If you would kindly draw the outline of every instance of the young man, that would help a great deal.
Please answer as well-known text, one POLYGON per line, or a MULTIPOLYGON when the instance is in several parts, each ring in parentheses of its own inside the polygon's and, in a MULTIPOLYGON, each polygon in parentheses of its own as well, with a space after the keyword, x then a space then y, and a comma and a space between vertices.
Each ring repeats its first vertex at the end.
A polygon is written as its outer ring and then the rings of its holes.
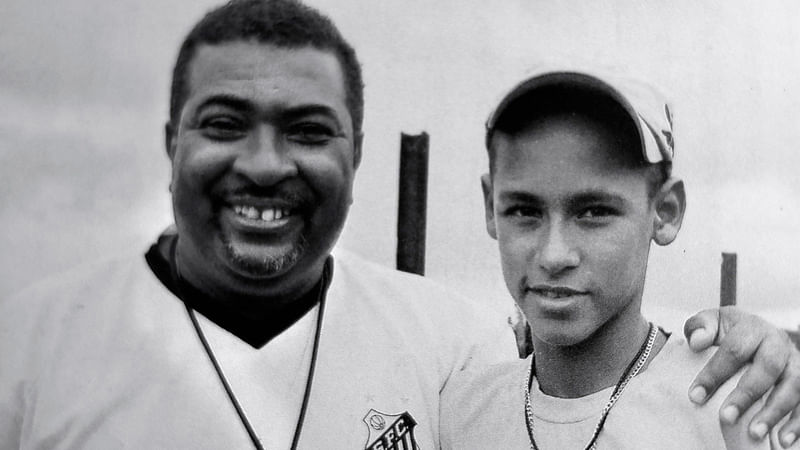
MULTIPOLYGON (((650 244, 667 245, 675 239, 682 222, 686 202, 683 181, 671 176, 673 145, 670 109, 657 92, 628 80, 601 79, 578 72, 544 72, 522 81, 502 100, 488 122, 487 141, 491 172, 482 178, 488 233, 498 241, 506 284, 531 326, 534 352, 527 360, 502 364, 454 379, 443 394, 442 443, 444 448, 570 449, 583 448, 634 449, 693 448, 769 448, 769 442, 748 437, 747 420, 720 427, 716 406, 697 407, 685 398, 685 389, 692 376, 711 356, 692 352, 683 338, 647 321, 640 312, 650 244)), ((726 393, 733 389, 733 381, 720 388, 726 393)), ((750 408, 742 418, 750 418, 756 408, 750 408)), ((720 396, 709 403, 719 405, 720 396)))

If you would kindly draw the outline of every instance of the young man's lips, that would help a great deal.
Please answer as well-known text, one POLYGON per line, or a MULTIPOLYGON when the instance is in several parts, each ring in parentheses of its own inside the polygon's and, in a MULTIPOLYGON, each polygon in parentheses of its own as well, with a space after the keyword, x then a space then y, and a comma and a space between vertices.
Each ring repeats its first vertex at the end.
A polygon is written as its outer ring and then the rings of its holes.
POLYGON ((562 286, 540 285, 531 286, 526 288, 527 291, 541 297, 552 299, 567 299, 579 296, 588 295, 587 291, 562 286))
POLYGON ((529 298, 536 304, 539 312, 550 317, 558 317, 563 318, 572 317, 572 313, 583 304, 589 292, 562 286, 536 285, 535 286, 527 287, 526 292, 533 298, 529 298))

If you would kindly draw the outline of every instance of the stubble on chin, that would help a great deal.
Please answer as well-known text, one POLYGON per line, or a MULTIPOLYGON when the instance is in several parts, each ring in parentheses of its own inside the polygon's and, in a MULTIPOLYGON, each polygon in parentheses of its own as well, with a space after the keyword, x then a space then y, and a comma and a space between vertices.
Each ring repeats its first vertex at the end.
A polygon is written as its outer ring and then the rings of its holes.
POLYGON ((260 259, 242 255, 237 252, 233 244, 227 240, 223 242, 225 250, 229 259, 233 264, 244 272, 254 277, 264 277, 278 274, 295 265, 305 252, 307 242, 305 238, 301 235, 288 251, 278 255, 267 255, 260 259))

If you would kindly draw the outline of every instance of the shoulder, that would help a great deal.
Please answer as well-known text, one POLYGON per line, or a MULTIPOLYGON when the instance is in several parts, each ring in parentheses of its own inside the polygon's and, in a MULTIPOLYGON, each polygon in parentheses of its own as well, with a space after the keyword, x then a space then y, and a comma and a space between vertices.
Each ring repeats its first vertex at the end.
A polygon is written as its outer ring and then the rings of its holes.
POLYGON ((388 268, 368 260, 350 251, 340 248, 336 248, 333 253, 334 261, 334 279, 346 279, 350 284, 354 284, 367 289, 387 288, 393 291, 403 291, 423 295, 454 295, 448 289, 425 277, 418 275, 388 268))
POLYGON ((406 318, 418 326, 430 326, 438 329, 474 335, 484 332, 508 334, 508 345, 512 350, 515 342, 508 321, 507 314, 479 299, 464 296, 429 278, 384 267, 369 261, 344 249, 338 249, 333 253, 334 259, 333 280, 329 291, 331 296, 343 296, 351 307, 360 311, 373 312, 379 315, 390 315, 396 319, 406 318))
POLYGON ((748 436, 746 427, 755 411, 752 407, 734 426, 722 426, 719 421, 719 410, 728 394, 734 389, 744 370, 738 372, 719 387, 705 405, 697 406, 688 399, 688 390, 694 378, 712 357, 717 348, 694 352, 689 346, 685 338, 679 333, 672 333, 666 344, 655 357, 647 369, 633 380, 630 386, 632 392, 627 399, 625 394, 619 399, 628 401, 640 418, 644 415, 652 414, 657 417, 670 417, 670 427, 663 426, 670 429, 681 429, 682 435, 688 442, 693 435, 700 442, 718 442, 730 448, 760 448, 764 444, 751 441, 748 436))
MULTIPOLYGON (((527 380, 527 371, 531 361, 530 357, 524 360, 515 360, 463 371, 454 375, 442 393, 441 428, 443 448, 460 448, 482 442, 492 446, 502 440, 504 444, 496 448, 514 446, 518 442, 527 442, 524 408, 524 387, 527 380)), ((474 448, 481 448, 480 443, 474 448)))
POLYGON ((128 257, 109 259, 79 265, 68 271, 48 277, 7 298, 0 301, 0 350, 4 364, 0 364, 0 380, 5 387, 15 383, 34 383, 39 376, 62 367, 75 368, 74 361, 100 360, 98 356, 99 349, 113 340, 125 340, 130 327, 125 326, 131 317, 149 317, 153 315, 140 312, 140 302, 135 301, 134 297, 156 299, 151 293, 157 292, 157 281, 150 272, 142 255, 136 258, 128 257))
MULTIPOLYGON (((681 333, 671 332, 667 341, 661 350, 653 359, 646 371, 641 374, 641 379, 649 385, 677 392, 687 395, 674 399, 682 404, 684 400, 688 401, 688 388, 695 377, 711 358, 716 350, 714 347, 698 352, 693 351, 681 333)), ((741 370, 719 388, 718 393, 726 393, 732 390, 741 375, 741 370)))
POLYGON ((328 293, 329 317, 339 322, 339 326, 371 326, 381 331, 377 339, 414 343, 416 355, 438 355, 437 361, 450 361, 443 365, 448 371, 461 369, 472 364, 486 364, 515 358, 517 354, 513 333, 503 312, 478 299, 464 297, 434 281, 418 275, 401 272, 375 264, 343 249, 337 249, 334 253, 333 278, 328 293))
POLYGON ((462 417, 480 418, 480 415, 474 415, 482 410, 491 410, 496 405, 503 403, 501 399, 521 397, 527 377, 527 371, 531 361, 530 355, 528 358, 502 362, 486 366, 468 369, 455 374, 445 388, 442 395, 443 412, 450 412, 462 417))
POLYGON ((59 345, 67 337, 75 333, 88 333, 92 330, 106 329, 111 322, 122 315, 128 315, 141 306, 141 299, 155 299, 155 293, 162 291, 158 281, 150 271, 142 255, 95 261, 77 266, 68 271, 48 277, 7 298, 0 301, 0 347, 3 354, 19 353, 27 358, 33 356, 31 352, 33 347, 44 353, 49 346, 59 345))
POLYGON ((396 302, 388 302, 383 305, 388 308, 397 307, 408 310, 423 309, 428 314, 435 311, 448 312, 448 317, 456 321, 460 316, 464 319, 480 316, 487 320, 502 317, 502 313, 484 304, 479 300, 463 296, 437 282, 425 277, 388 268, 369 261, 348 251, 337 248, 334 252, 334 273, 331 287, 346 290, 349 296, 371 300, 379 298, 396 300, 396 302))
MULTIPOLYGON (((646 369, 632 381, 632 386, 645 385, 651 394, 661 396, 664 400, 689 409, 695 407, 688 399, 688 389, 694 378, 713 355, 715 348, 697 352, 693 351, 684 337, 680 333, 671 332, 668 339, 659 352, 655 355, 646 369)), ((739 372, 720 387, 718 394, 725 394, 721 396, 717 395, 712 399, 721 401, 726 393, 733 389, 740 375, 739 372)))
POLYGON ((63 313, 65 309, 96 305, 98 301, 105 298, 112 292, 130 292, 132 286, 156 282, 155 276, 150 272, 143 255, 126 255, 124 256, 97 260, 78 265, 69 270, 46 277, 0 302, 0 307, 6 314, 17 310, 30 314, 38 308, 44 308, 51 311, 55 310, 63 313))

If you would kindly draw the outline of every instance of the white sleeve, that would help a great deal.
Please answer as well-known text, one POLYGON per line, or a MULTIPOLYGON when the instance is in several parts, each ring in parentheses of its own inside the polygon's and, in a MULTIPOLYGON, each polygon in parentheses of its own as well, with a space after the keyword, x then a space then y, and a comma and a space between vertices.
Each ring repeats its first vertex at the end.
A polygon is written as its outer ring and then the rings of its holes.
POLYGON ((4 449, 14 449, 20 447, 22 429, 25 406, 24 400, 25 394, 24 362, 26 335, 24 322, 20 320, 24 303, 15 299, 4 299, 0 304, 0 435, 2 439, 0 446, 4 449))

